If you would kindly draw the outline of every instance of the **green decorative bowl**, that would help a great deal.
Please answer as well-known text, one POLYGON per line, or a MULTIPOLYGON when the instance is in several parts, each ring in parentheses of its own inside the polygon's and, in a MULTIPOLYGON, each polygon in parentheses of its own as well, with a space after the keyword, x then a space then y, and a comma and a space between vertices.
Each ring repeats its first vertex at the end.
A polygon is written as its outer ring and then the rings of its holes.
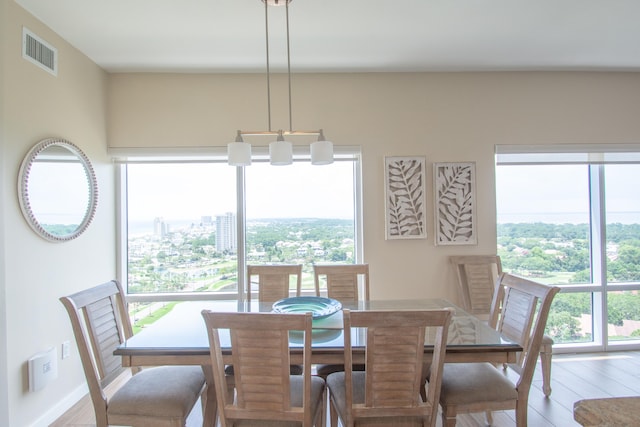
POLYGON ((324 318, 333 314, 341 310, 343 305, 338 301, 330 298, 309 296, 310 297, 293 297, 280 300, 274 303, 272 307, 273 312, 280 313, 304 313, 311 312, 314 319, 324 318))

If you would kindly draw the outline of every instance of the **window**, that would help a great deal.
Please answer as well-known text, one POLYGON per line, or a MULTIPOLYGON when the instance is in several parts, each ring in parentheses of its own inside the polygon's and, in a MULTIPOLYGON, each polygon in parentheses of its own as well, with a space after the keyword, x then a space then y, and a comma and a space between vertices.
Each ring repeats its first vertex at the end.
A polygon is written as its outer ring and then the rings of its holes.
POLYGON ((563 347, 607 350, 612 346, 637 346, 640 342, 640 191, 634 183, 640 179, 640 147, 633 145, 576 146, 498 146, 496 153, 497 250, 502 259, 504 270, 542 282, 561 286, 563 291, 555 297, 546 330, 563 347))
POLYGON ((233 239, 236 194, 235 169, 220 163, 171 163, 167 164, 144 163, 125 165, 127 176, 126 201, 127 211, 127 292, 131 294, 223 291, 230 284, 229 277, 236 277, 236 243, 233 239))
POLYGON ((357 257, 355 231, 355 195, 353 162, 338 162, 325 166, 314 166, 307 162, 298 162, 286 167, 274 167, 267 163, 257 163, 245 169, 247 234, 246 238, 247 246, 246 261, 251 264, 278 263, 294 263, 303 265, 302 291, 315 291, 313 275, 313 263, 354 263, 357 257))
POLYGON ((584 165, 503 165, 496 169, 496 189, 498 224, 498 242, 502 263, 508 266, 512 273, 533 277, 555 284, 586 283, 590 281, 589 249, 589 182, 588 167, 584 165))
POLYGON ((245 264, 303 263, 303 290, 313 291, 312 267, 314 263, 355 263, 362 259, 358 196, 360 192, 359 154, 355 149, 344 153, 337 153, 337 161, 330 165, 312 166, 308 160, 299 157, 291 166, 275 166, 258 161, 243 169, 229 166, 219 159, 203 160, 130 156, 120 160, 122 218, 120 267, 122 280, 131 301, 168 301, 205 298, 240 299, 245 264))

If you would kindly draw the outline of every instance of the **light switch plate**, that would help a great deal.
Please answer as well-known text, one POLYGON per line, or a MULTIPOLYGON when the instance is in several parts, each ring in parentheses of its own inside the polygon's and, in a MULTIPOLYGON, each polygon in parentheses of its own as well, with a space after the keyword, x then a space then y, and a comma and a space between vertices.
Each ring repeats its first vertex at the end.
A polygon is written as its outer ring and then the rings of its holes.
POLYGON ((70 355, 70 342, 68 341, 64 341, 62 344, 61 358, 64 359, 68 358, 70 355))

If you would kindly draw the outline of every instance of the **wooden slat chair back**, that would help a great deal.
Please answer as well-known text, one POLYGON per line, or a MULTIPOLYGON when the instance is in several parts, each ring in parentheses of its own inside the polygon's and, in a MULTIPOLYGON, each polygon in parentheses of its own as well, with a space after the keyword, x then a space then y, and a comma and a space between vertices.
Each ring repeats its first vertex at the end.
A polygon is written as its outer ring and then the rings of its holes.
POLYGON ((122 366, 120 357, 113 355, 113 351, 123 342, 132 335, 132 331, 128 316, 120 315, 125 309, 117 283, 112 281, 107 283, 62 299, 63 303, 72 316, 72 323, 74 330, 83 334, 78 346, 86 375, 90 384, 93 382, 94 387, 102 389, 125 370, 122 366), (97 376, 93 374, 92 365, 94 365, 97 376))
POLYGON ((257 287, 257 299, 261 302, 274 302, 287 297, 291 296, 290 285, 292 279, 295 280, 296 286, 295 295, 300 297, 301 289, 302 264, 296 264, 294 265, 248 265, 246 277, 246 299, 251 300, 252 295, 256 292, 255 288, 257 287))
POLYGON ((314 279, 316 295, 320 295, 321 291, 320 283, 324 277, 326 281, 327 296, 342 302, 348 302, 369 301, 369 268, 368 264, 346 264, 344 265, 314 265, 314 279), (358 290, 361 286, 362 290, 358 290))
MULTIPOLYGON (((530 346, 531 329, 535 314, 536 305, 538 302, 538 297, 533 294, 527 293, 513 287, 509 287, 496 301, 502 301, 501 315, 498 320, 496 328, 503 336, 519 344, 526 349, 530 346)), ((522 368, 528 351, 524 351, 520 353, 517 363, 522 368)))
MULTIPOLYGON (((247 265, 246 286, 246 298, 250 303, 253 295, 257 293, 257 300, 260 302, 275 302, 281 299, 291 297, 291 292, 290 288, 293 280, 296 284, 295 296, 301 296, 301 286, 302 264, 287 264, 283 265, 247 265)), ((291 365, 291 373, 298 374, 302 372, 302 367, 298 365, 291 365)), ((230 365, 227 369, 228 376, 233 375, 233 369, 230 365)), ((229 377, 228 382, 230 390, 233 382, 233 378, 229 377)))
MULTIPOLYGON (((501 257, 495 255, 470 255, 466 256, 453 256, 449 258, 454 267, 457 276, 461 299, 465 310, 484 320, 487 320, 489 325, 496 328, 501 311, 501 307, 491 308, 495 289, 502 293, 502 288, 496 288, 495 284, 502 271, 501 257)), ((543 377, 543 391, 547 397, 551 394, 551 369, 553 346, 553 339, 545 334, 543 340, 540 355, 543 377)), ((498 297, 498 301, 503 300, 498 297)))
MULTIPOLYGON (((321 296, 321 282, 325 282, 327 297, 335 299, 343 303, 357 303, 361 301, 369 301, 369 264, 348 264, 342 265, 336 264, 326 265, 314 265, 314 279, 316 295, 321 296)), ((330 373, 344 370, 343 365, 329 364, 321 364, 316 367, 317 374, 325 379, 330 373)), ((356 365, 354 368, 358 371, 364 369, 364 365, 356 365)))
POLYGON ((491 255, 476 255, 474 256, 454 256, 450 257, 450 262, 454 265, 457 277, 463 308, 470 313, 480 317, 485 316, 487 320, 491 309, 496 280, 502 271, 501 260, 499 256, 491 255))
POLYGON ((220 313, 204 310, 202 314, 208 331, 221 426, 311 426, 320 419, 325 380, 311 375, 311 334, 312 318, 311 313, 300 314, 252 313, 220 313), (231 345, 231 356, 235 374, 235 400, 226 392, 224 363, 220 337, 222 333, 229 333, 231 345), (303 375, 290 375, 289 331, 303 335, 303 375))
POLYGON ((444 427, 454 427, 456 422, 456 414, 474 412, 515 409, 517 426, 522 427, 527 426, 527 409, 529 392, 540 349, 551 304, 555 295, 561 289, 539 283, 506 273, 502 273, 497 283, 491 310, 501 307, 501 312, 497 325, 497 330, 510 339, 520 344, 525 350, 521 353, 518 372, 519 376, 514 385, 500 370, 488 363, 459 363, 447 364, 444 370, 440 400, 443 411, 444 427))
POLYGON ((338 414, 343 426, 364 425, 368 423, 379 425, 401 425, 434 426, 437 418, 439 396, 448 329, 452 314, 452 310, 388 311, 351 311, 347 309, 343 310, 345 344, 345 371, 330 374, 327 379, 331 403, 331 425, 336 426, 338 414), (366 328, 365 371, 352 371, 351 327, 366 328), (427 333, 434 337, 430 379, 425 402, 421 395, 425 339, 427 333))
POLYGON ((104 427, 111 425, 156 426, 185 426, 186 419, 205 386, 205 377, 200 367, 162 367, 144 370, 133 376, 109 399, 104 388, 125 372, 120 356, 113 356, 113 351, 128 338, 132 336, 132 330, 124 299, 124 293, 118 281, 111 281, 60 299, 69 314, 95 413, 97 427, 104 427))

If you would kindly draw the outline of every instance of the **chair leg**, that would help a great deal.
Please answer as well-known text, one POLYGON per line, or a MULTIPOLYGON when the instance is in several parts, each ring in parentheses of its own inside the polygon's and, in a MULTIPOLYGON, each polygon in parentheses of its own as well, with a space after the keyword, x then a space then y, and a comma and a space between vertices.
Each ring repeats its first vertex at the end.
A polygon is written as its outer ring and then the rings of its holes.
POLYGON ((456 410, 455 408, 443 407, 442 408, 442 413, 443 427, 455 427, 456 425, 456 419, 457 415, 456 410))
POLYGON ((215 389, 213 385, 207 385, 205 389, 201 395, 201 402, 203 418, 203 425, 215 425, 217 413, 217 400, 215 394, 215 389))
POLYGON ((447 417, 444 420, 444 422, 443 427, 455 427, 456 425, 456 417, 451 418, 447 417))
POLYGON ((519 397, 516 406, 516 427, 527 427, 528 409, 528 399, 519 397))
POLYGON ((216 421, 217 409, 218 404, 213 379, 213 374, 211 366, 201 366, 206 379, 206 383, 200 395, 203 418, 203 425, 214 425, 216 421))
POLYGON ((226 379, 227 387, 227 401, 230 402, 234 402, 235 394, 235 377, 231 375, 228 375, 224 378, 226 379))
POLYGON ((489 426, 493 425, 492 411, 485 411, 485 414, 486 424, 489 426))
POLYGON ((325 387, 323 394, 322 402, 320 410, 321 411, 320 418, 320 422, 319 426, 326 427, 327 406, 328 398, 328 388, 325 387))
POLYGON ((312 426, 319 427, 326 427, 326 406, 324 402, 323 402, 315 415, 313 419, 312 426))
POLYGON ((330 401, 329 405, 330 419, 330 426, 333 427, 338 427, 338 415, 336 410, 330 401))
POLYGON ((540 357, 543 379, 543 391, 546 397, 550 396, 552 390, 551 387, 551 377, 552 355, 552 350, 551 346, 544 345, 541 349, 540 353, 540 357))

